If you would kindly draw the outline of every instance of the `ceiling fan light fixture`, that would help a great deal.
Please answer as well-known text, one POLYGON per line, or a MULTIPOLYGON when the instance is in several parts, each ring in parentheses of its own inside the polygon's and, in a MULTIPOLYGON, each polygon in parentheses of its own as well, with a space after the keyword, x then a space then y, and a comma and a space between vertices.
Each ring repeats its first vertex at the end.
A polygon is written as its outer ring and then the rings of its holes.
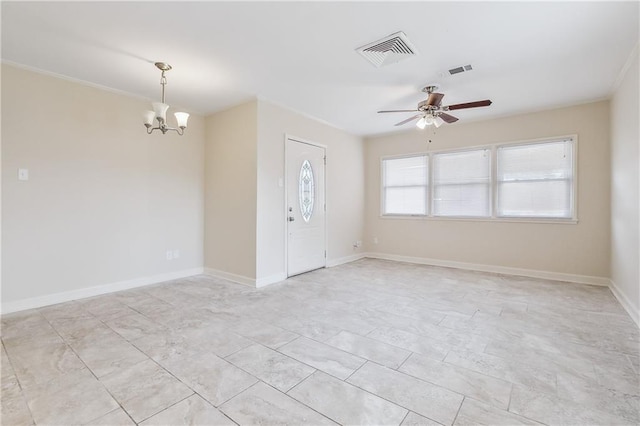
POLYGON ((416 122, 416 126, 420 129, 422 130, 425 129, 428 124, 425 116, 423 116, 416 122))
POLYGON ((436 116, 433 121, 434 126, 437 128, 438 128, 445 122, 440 117, 436 116))

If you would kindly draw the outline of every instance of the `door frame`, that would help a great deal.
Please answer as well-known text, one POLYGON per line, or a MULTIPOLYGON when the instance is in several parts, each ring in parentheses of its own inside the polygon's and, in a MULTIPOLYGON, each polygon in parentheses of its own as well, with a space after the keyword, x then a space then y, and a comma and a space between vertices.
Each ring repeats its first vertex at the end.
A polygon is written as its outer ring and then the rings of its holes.
POLYGON ((323 149, 325 161, 323 166, 324 168, 324 201, 323 205, 324 209, 324 245, 325 251, 324 264, 323 268, 327 268, 327 261, 329 253, 328 248, 328 243, 327 210, 326 206, 327 194, 327 169, 326 165, 327 149, 326 145, 314 142, 285 133, 284 138, 284 173, 283 177, 284 185, 284 206, 283 210, 284 232, 284 272, 286 277, 289 278, 288 263, 289 246, 288 241, 288 210, 289 205, 288 194, 288 178, 287 147, 289 139, 294 142, 301 143, 317 147, 323 149))

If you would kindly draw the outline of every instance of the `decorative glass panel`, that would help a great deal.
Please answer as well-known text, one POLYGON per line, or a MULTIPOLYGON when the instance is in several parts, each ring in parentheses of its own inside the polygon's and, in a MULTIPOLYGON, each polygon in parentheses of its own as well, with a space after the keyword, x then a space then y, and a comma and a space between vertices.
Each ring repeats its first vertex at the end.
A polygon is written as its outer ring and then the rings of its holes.
POLYGON ((308 160, 305 160, 301 167, 299 178, 299 196, 300 210, 304 221, 308 223, 313 213, 314 205, 314 177, 312 167, 308 160))

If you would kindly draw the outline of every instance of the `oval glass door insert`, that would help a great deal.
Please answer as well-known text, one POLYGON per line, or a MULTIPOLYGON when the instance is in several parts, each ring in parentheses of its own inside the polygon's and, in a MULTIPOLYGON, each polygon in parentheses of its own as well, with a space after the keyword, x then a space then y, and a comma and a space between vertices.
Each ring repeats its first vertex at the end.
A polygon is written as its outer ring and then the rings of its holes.
POLYGON ((314 177, 311 165, 309 161, 305 160, 301 167, 299 178, 299 197, 300 209, 302 217, 305 222, 308 222, 312 216, 314 207, 314 177))

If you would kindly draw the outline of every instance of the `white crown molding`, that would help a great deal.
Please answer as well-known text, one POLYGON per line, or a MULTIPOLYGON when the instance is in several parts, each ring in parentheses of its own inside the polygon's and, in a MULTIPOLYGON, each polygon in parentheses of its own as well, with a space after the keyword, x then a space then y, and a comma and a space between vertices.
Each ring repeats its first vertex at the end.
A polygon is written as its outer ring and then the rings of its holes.
MULTIPOLYGON (((1 59, 0 63, 11 66, 15 68, 58 79, 83 86, 138 100, 151 103, 156 101, 152 98, 149 98, 138 94, 118 89, 69 76, 45 70, 35 67, 15 62, 5 59, 1 59)), ((204 117, 212 114, 207 114, 187 108, 181 108, 180 105, 173 105, 174 108, 179 108, 179 110, 188 111, 192 114, 204 117)))
POLYGON ((627 74, 628 70, 638 54, 640 50, 640 41, 638 41, 629 54, 625 63, 618 73, 617 77, 614 82, 611 89, 611 97, 616 92, 627 74))
POLYGON ((6 314, 71 301, 120 291, 144 286, 201 274, 203 273, 203 268, 200 267, 144 277, 84 288, 41 296, 2 303, 2 314, 6 314))

